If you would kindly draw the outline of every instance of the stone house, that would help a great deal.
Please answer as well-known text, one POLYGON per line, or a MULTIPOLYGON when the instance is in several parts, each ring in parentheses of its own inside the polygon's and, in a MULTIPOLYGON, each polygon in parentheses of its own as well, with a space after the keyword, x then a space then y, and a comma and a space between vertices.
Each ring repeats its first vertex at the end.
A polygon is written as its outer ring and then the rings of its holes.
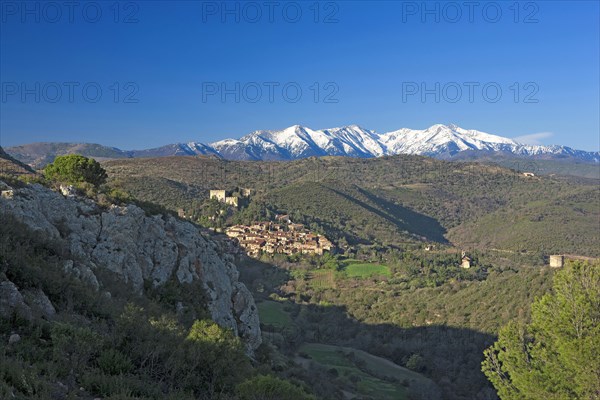
POLYGON ((471 267, 471 263, 472 259, 466 255, 466 254, 463 250, 462 254, 461 263, 461 268, 469 269, 471 267))
POLYGON ((564 256, 562 255, 550 255, 549 260, 549 266, 553 268, 559 268, 563 267, 564 263, 564 256))

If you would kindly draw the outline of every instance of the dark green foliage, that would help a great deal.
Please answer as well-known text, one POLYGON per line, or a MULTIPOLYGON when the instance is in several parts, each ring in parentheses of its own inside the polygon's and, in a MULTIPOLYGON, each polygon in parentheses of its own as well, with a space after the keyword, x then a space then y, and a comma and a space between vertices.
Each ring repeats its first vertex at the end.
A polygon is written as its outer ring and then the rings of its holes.
POLYGON ((264 375, 259 375, 238 385, 236 390, 240 400, 310 400, 315 398, 308 394, 301 388, 289 382, 272 376, 264 375))
POLYGON ((374 191, 362 189, 358 186, 333 181, 303 182, 267 193, 265 202, 291 213, 293 221, 303 223, 318 232, 323 232, 337 242, 342 236, 351 244, 379 242, 398 245, 406 241, 414 241, 424 237, 436 241, 445 241, 443 236, 444 228, 435 220, 382 198, 374 191))
POLYGON ((5 399, 15 398, 19 400, 38 399, 44 399, 49 397, 51 390, 51 385, 47 382, 38 378, 37 374, 37 370, 32 368, 25 362, 16 358, 11 358, 0 355, 0 398, 5 399))
POLYGON ((45 167, 44 174, 48 179, 70 184, 75 184, 88 183, 96 187, 106 182, 107 176, 106 172, 98 162, 93 159, 79 155, 71 154, 72 155, 59 156, 50 164, 45 167))
POLYGON ((104 398, 124 400, 143 399, 157 399, 164 395, 159 385, 144 378, 134 375, 127 375, 121 374, 119 375, 107 374, 102 371, 95 370, 91 371, 86 371, 81 377, 81 385, 88 391, 98 396, 103 396, 104 398))
POLYGON ((412 354, 408 359, 406 363, 407 368, 417 372, 423 371, 425 367, 425 362, 423 358, 420 354, 412 354))
POLYGON ((600 234, 598 228, 600 193, 597 186, 568 186, 555 183, 554 188, 548 186, 549 194, 538 192, 537 198, 533 197, 537 191, 532 190, 531 197, 528 201, 506 208, 497 210, 474 221, 469 221, 451 230, 448 237, 458 242, 472 242, 476 239, 482 247, 503 249, 515 252, 534 252, 544 255, 569 253, 596 257, 600 256, 600 234))
POLYGON ((96 359, 103 345, 102 337, 91 329, 87 327, 79 327, 71 324, 59 323, 54 323, 51 327, 51 332, 50 337, 53 348, 53 359, 63 370, 58 373, 66 377, 69 373, 81 370, 96 359))
POLYGON ((129 355, 136 369, 151 379, 167 383, 179 392, 193 394, 198 398, 218 398, 219 394, 226 392, 251 372, 249 363, 243 352, 240 340, 230 332, 220 327, 211 321, 198 321, 187 331, 172 317, 164 315, 160 317, 147 319, 145 310, 129 304, 117 321, 116 346, 123 353, 129 355))
POLYGON ((500 331, 498 341, 485 351, 485 359, 482 365, 482 370, 497 390, 501 400, 558 399, 600 399, 600 305, 600 263, 574 262, 558 273, 554 278, 553 292, 545 295, 533 304, 530 324, 511 322, 500 331))
POLYGON ((97 360, 98 367, 105 373, 109 375, 117 375, 124 374, 129 372, 133 369, 133 365, 130 359, 124 354, 117 350, 112 349, 108 349, 101 352, 98 357, 97 360))
POLYGON ((243 347, 238 337, 234 336, 231 331, 221 328, 212 321, 202 320, 195 322, 189 331, 185 340, 179 350, 179 359, 176 365, 174 377, 180 384, 184 391, 193 391, 197 396, 208 394, 207 398, 211 398, 230 389, 241 380, 250 374, 250 365, 243 352, 243 347))

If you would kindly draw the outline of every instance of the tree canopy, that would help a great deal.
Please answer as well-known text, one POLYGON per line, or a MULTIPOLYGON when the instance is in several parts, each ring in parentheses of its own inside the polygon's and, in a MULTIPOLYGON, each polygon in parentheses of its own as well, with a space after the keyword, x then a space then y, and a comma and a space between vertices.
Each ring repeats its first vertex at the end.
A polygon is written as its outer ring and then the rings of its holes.
POLYGON ((498 341, 484 352, 485 358, 482 364, 482 370, 495 387, 501 400, 558 399, 600 399, 600 263, 572 262, 554 276, 553 293, 547 294, 533 304, 530 324, 511 322, 500 331, 498 341))
POLYGON ((96 160, 79 155, 71 154, 72 155, 57 156, 53 163, 45 166, 44 173, 47 178, 70 184, 76 184, 85 182, 97 186, 105 183, 107 178, 106 171, 96 160))

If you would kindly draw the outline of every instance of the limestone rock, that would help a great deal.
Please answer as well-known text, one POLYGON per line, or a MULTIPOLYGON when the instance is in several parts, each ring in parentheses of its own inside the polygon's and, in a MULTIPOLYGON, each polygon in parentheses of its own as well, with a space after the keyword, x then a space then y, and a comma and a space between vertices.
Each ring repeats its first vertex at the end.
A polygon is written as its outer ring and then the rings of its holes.
POLYGON ((31 289, 22 291, 23 296, 27 305, 33 310, 41 315, 46 318, 52 318, 56 314, 56 310, 52 303, 43 291, 39 289, 31 289))
POLYGON ((16 334, 11 334, 9 338, 8 344, 11 345, 19 342, 21 339, 20 335, 16 334))
POLYGON ((60 192, 66 197, 72 197, 76 196, 77 193, 75 187, 71 185, 60 185, 60 192))
MULTIPOLYGON (((84 282, 85 282, 92 286, 95 290, 99 290, 100 286, 98 281, 90 266, 83 264, 76 264, 71 260, 65 260, 63 265, 63 269, 66 273, 70 274, 84 282)), ((90 264, 94 266, 91 262, 90 264)))
POLYGON ((5 318, 10 318, 15 315, 26 320, 32 320, 32 313, 30 307, 26 304, 22 295, 17 287, 11 281, 0 282, 0 317, 5 318))
POLYGON ((237 321, 239 334, 251 348, 257 348, 261 343, 261 338, 260 325, 257 308, 251 294, 245 285, 237 281, 234 286, 234 294, 232 299, 235 317, 237 321))
POLYGON ((142 294, 146 281, 156 287, 174 278, 181 282, 201 281, 208 298, 208 308, 213 319, 220 325, 231 329, 243 338, 250 352, 260 344, 261 340, 257 308, 251 294, 238 280, 239 274, 231 256, 221 254, 218 244, 202 235, 197 226, 169 215, 147 216, 144 210, 134 205, 101 207, 91 200, 70 196, 66 197, 40 185, 35 184, 16 190, 19 194, 10 199, 0 199, 0 211, 11 213, 30 227, 43 233, 50 238, 65 241, 75 261, 69 260, 64 263, 65 271, 92 285, 97 290, 101 287, 94 271, 102 267, 118 275, 138 293, 142 294))

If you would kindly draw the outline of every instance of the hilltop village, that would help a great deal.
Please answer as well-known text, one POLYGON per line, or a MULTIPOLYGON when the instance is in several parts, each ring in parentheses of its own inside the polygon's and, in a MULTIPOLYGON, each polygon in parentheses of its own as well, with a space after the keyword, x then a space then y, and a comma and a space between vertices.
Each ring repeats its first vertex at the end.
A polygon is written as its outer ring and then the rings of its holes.
POLYGON ((303 254, 316 254, 321 255, 326 251, 331 251, 334 247, 332 243, 325 237, 321 235, 312 233, 301 224, 292 223, 286 215, 282 216, 277 216, 277 219, 285 223, 261 222, 249 226, 243 225, 237 225, 229 227, 225 230, 227 236, 236 240, 249 256, 258 256, 263 252, 269 254, 285 254, 290 255, 298 253, 303 254))
MULTIPOLYGON (((334 246, 326 237, 313 233, 300 224, 293 223, 288 215, 276 215, 276 222, 268 221, 254 223, 250 225, 234 225, 225 229, 225 233, 237 245, 246 252, 249 256, 256 257, 262 253, 273 254, 316 254, 320 255, 333 250, 334 246)), ((253 190, 245 188, 234 192, 223 190, 210 190, 209 197, 237 209, 247 204, 253 190)))

